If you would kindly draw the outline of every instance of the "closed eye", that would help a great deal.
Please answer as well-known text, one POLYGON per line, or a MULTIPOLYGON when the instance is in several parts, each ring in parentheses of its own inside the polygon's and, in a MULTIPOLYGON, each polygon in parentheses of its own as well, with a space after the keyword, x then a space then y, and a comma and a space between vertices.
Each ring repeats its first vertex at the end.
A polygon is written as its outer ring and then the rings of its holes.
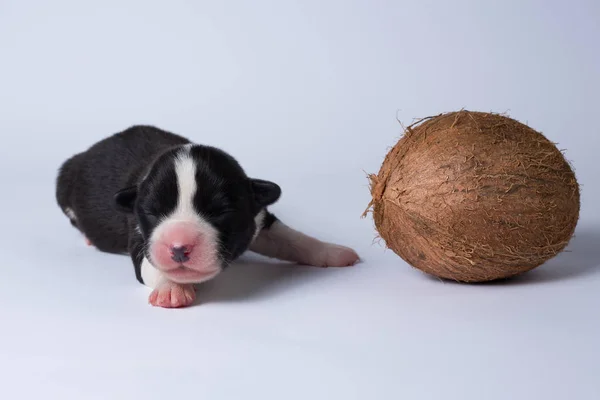
POLYGON ((144 218, 146 219, 148 223, 152 225, 156 225, 158 221, 159 217, 155 214, 151 213, 143 213, 144 218))
POLYGON ((236 210, 232 208, 226 208, 222 209, 216 210, 212 212, 211 213, 214 218, 221 219, 232 215, 236 213, 236 210))
POLYGON ((232 214, 233 214, 237 211, 234 209, 225 209, 220 211, 216 214, 219 216, 224 216, 232 214))

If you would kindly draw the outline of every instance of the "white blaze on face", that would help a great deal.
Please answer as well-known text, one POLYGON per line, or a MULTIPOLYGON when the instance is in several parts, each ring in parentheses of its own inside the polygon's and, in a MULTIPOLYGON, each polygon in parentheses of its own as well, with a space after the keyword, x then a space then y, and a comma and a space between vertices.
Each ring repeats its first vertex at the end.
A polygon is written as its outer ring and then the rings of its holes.
POLYGON ((162 219, 151 234, 149 247, 152 264, 163 272, 169 279, 179 282, 199 282, 207 280, 219 273, 221 266, 217 255, 218 241, 218 233, 215 228, 198 213, 193 204, 194 198, 198 189, 196 179, 197 164, 190 154, 190 146, 183 146, 174 161, 178 192, 177 204, 173 212, 162 219), (173 260, 173 250, 177 248, 186 248, 186 260, 173 260))

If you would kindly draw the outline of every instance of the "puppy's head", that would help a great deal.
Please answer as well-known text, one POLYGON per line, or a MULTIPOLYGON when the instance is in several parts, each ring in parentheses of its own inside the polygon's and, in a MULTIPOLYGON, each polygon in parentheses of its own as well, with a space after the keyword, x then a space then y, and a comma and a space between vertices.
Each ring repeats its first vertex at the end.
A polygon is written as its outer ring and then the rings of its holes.
POLYGON ((259 231, 264 217, 263 209, 277 201, 282 193, 279 186, 274 183, 247 177, 237 161, 225 152, 209 146, 187 145, 166 151, 152 163, 145 176, 137 185, 123 189, 114 195, 117 209, 135 216, 138 230, 145 242, 145 254, 155 267, 173 281, 181 283, 198 283, 213 278, 234 259, 246 250, 259 231))

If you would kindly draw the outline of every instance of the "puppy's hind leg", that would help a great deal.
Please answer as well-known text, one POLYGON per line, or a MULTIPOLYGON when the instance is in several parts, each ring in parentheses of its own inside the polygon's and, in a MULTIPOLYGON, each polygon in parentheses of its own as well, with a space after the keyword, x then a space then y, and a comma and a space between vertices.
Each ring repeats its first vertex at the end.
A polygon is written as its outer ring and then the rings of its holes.
POLYGON ((298 231, 286 225, 277 219, 271 213, 267 219, 268 223, 263 227, 251 245, 250 250, 256 253, 269 257, 301 264, 322 267, 343 267, 355 265, 359 260, 359 256, 355 251, 347 247, 335 244, 324 242, 298 231))
POLYGON ((71 199, 73 189, 76 185, 79 164, 80 154, 77 154, 64 161, 58 170, 55 185, 55 195, 57 203, 63 212, 70 218, 68 209, 72 210, 71 199))
POLYGON ((61 166, 60 166, 56 180, 55 196, 58 205, 62 211, 69 220, 70 224, 84 235, 85 241, 88 246, 93 245, 90 241, 80 229, 77 216, 71 204, 72 192, 77 183, 77 179, 79 164, 78 166, 79 160, 82 154, 77 154, 66 160, 61 166))

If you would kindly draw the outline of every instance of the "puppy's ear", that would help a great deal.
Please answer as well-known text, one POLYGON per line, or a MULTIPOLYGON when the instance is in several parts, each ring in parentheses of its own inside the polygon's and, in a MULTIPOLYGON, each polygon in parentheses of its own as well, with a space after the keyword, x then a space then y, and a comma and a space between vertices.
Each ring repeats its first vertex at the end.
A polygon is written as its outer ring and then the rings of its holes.
POLYGON ((134 206, 137 195, 137 186, 132 186, 119 190, 114 196, 114 205, 117 211, 124 213, 129 214, 133 213, 134 206))
POLYGON ((251 179, 250 181, 255 202, 256 202, 259 207, 263 208, 268 206, 276 202, 280 197, 282 192, 280 187, 276 184, 272 182, 258 179, 251 179))

